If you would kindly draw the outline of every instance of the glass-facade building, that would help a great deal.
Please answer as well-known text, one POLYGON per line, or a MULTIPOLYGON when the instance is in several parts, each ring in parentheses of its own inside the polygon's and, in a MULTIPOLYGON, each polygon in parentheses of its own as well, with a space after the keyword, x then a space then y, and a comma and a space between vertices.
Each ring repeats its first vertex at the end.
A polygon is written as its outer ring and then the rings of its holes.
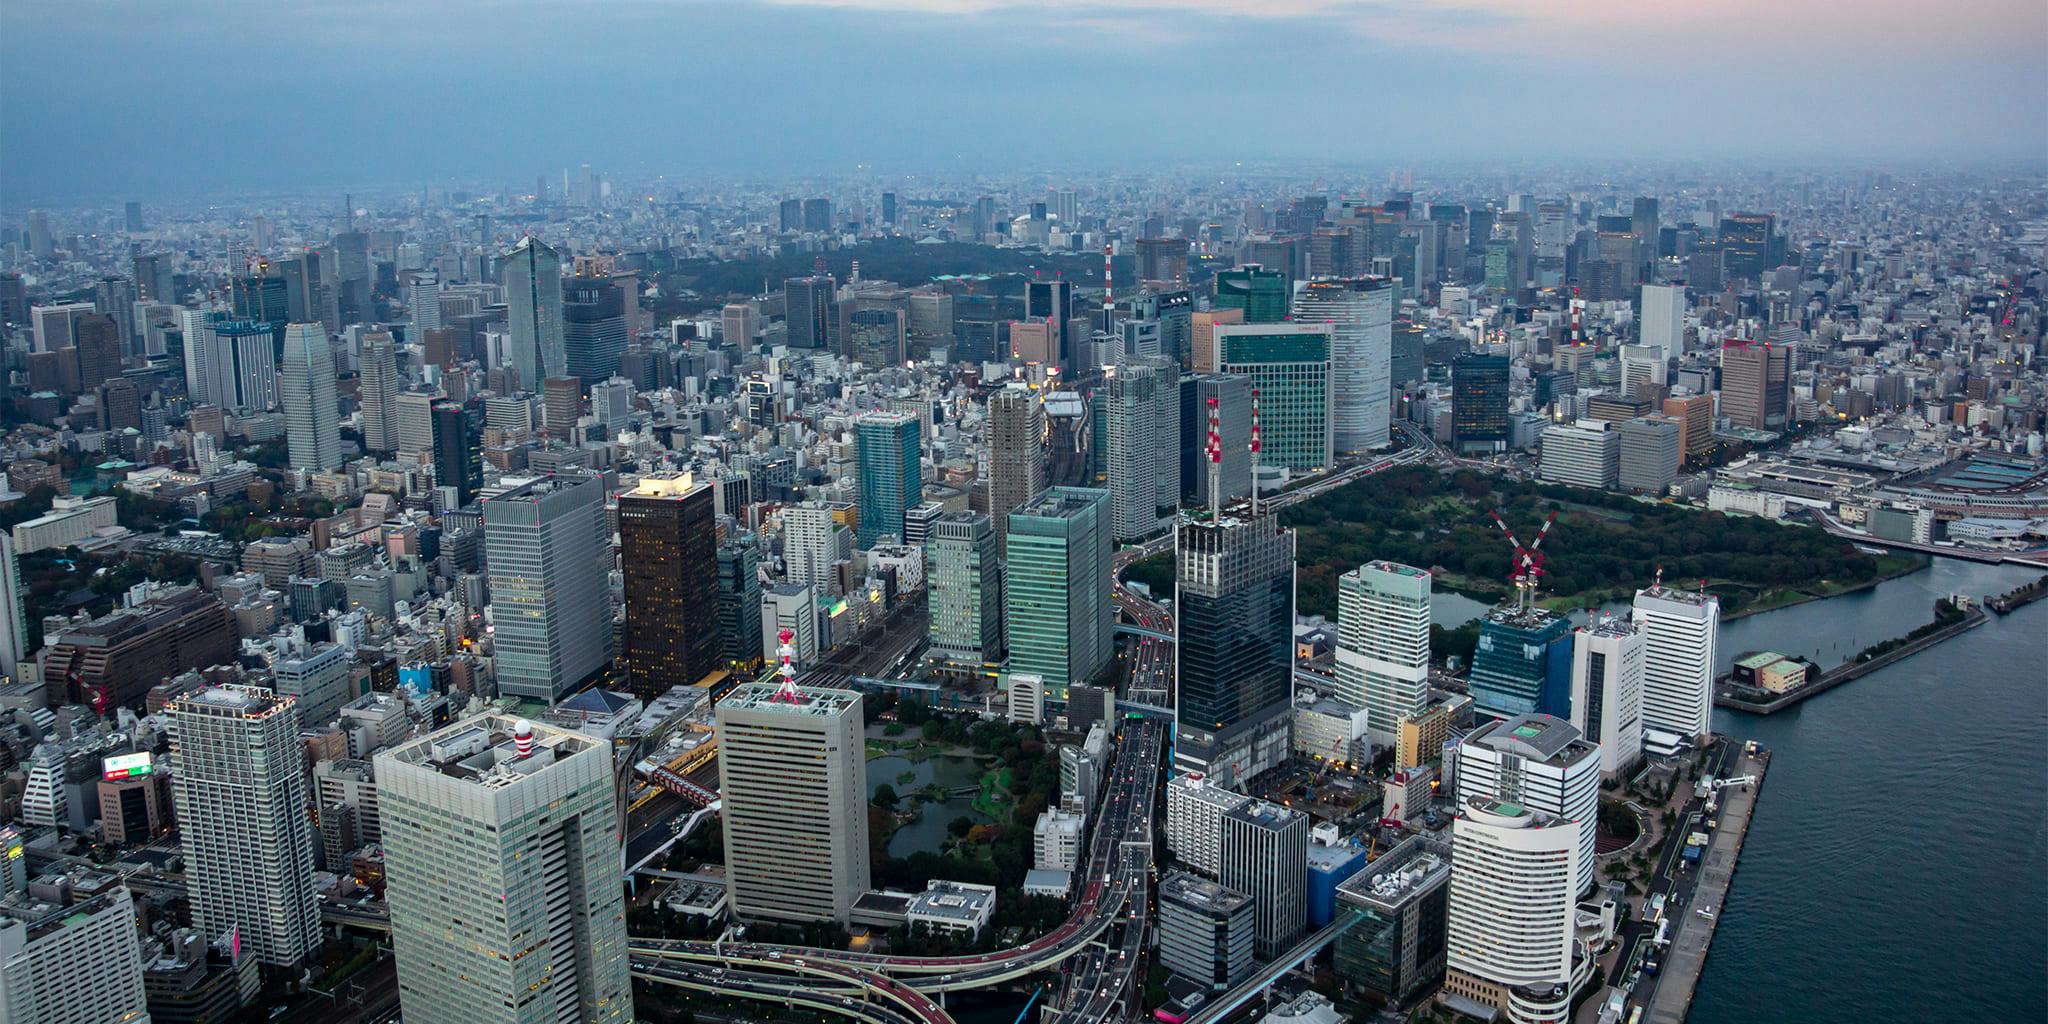
POLYGON ((862 549, 871 547, 884 534, 902 539, 906 510, 922 501, 919 419, 909 414, 875 412, 863 415, 855 422, 858 451, 859 520, 857 542, 862 549))
POLYGON ((1512 438, 1509 405, 1510 359, 1504 355, 1467 354, 1459 357, 1452 363, 1452 418, 1455 443, 1460 452, 1491 452, 1504 450, 1512 438))
POLYGON ((1537 712, 1569 720, 1570 687, 1573 653, 1570 619, 1539 608, 1522 611, 1510 604, 1495 608, 1484 618, 1470 676, 1470 691, 1476 711, 1504 719, 1537 712))
POLYGON ((1261 449, 1257 457, 1260 465, 1280 466, 1296 474, 1320 472, 1332 461, 1332 427, 1330 408, 1331 324, 1277 324, 1215 325, 1214 330, 1221 372, 1249 376, 1256 393, 1261 449))
POLYGON ((1003 608, 1004 642, 1009 653, 1007 671, 1041 676, 1047 701, 1065 702, 1068 684, 1089 681, 1109 665, 1113 652, 1113 605, 1110 598, 1112 550, 1108 491, 1089 488, 1056 487, 1011 512, 1008 522, 1008 549, 1003 608))
POLYGON ((1288 274, 1278 269, 1271 269, 1256 265, 1247 265, 1219 272, 1215 275, 1212 308, 1243 310, 1245 323, 1280 323, 1288 317, 1291 289, 1288 274))
POLYGON ((1213 520, 1184 515, 1176 525, 1176 737, 1174 757, 1177 771, 1203 772, 1225 786, 1256 775, 1285 761, 1293 709, 1294 535, 1271 516, 1251 516, 1238 509, 1213 520))

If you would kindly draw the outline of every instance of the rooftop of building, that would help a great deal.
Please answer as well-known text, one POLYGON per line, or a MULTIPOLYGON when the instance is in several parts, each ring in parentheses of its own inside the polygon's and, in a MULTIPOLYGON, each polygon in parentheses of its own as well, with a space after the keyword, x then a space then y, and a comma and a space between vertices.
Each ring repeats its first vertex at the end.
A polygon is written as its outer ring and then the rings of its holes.
POLYGON ((1568 624, 1568 618, 1536 605, 1524 608, 1510 600, 1497 605, 1487 613, 1484 620, 1487 625, 1517 629, 1529 632, 1538 632, 1559 627, 1560 623, 1568 624))
POLYGON ((1190 906, 1208 912, 1230 914, 1252 903, 1252 896, 1228 888, 1214 881, 1183 871, 1169 873, 1160 881, 1159 898, 1162 902, 1170 901, 1190 906))
POLYGON ((1347 842, 1331 844, 1312 841, 1307 848, 1306 859, 1309 870, 1327 872, 1341 870, 1345 865, 1363 861, 1368 850, 1347 842))
POLYGON ((943 880, 930 880, 924 892, 917 894, 909 900, 908 912, 923 916, 944 918, 970 923, 976 921, 992 909, 996 898, 996 889, 992 886, 943 880))
POLYGON ((1246 795, 1233 791, 1212 783, 1201 773, 1190 772, 1176 776, 1168 782, 1169 789, 1177 788, 1194 799, 1228 809, 1237 807, 1254 799, 1246 795))
POLYGON ((582 734, 495 712, 487 712, 452 724, 430 734, 396 746, 385 755, 396 761, 433 770, 446 776, 488 788, 500 788, 517 783, 566 758, 596 748, 600 742, 582 734), (525 754, 521 750, 520 733, 530 735, 525 754))
POLYGON ((1637 628, 1628 618, 1609 615, 1600 617, 1587 626, 1583 627, 1584 631, 1595 636, 1608 637, 1628 636, 1637 632, 1637 628))
POLYGON ((1532 713, 1486 723, 1473 730, 1463 741, 1468 746, 1480 746, 1549 764, 1568 765, 1586 757, 1598 757, 1598 746, 1584 740, 1581 733, 1568 722, 1551 716, 1532 713))
POLYGON ((1052 489, 1019 507, 1010 514, 1011 529, 1015 529, 1020 519, 1069 519, 1079 516, 1107 498, 1109 492, 1105 490, 1061 487, 1052 489))
POLYGON ((1734 663, 1736 667, 1753 669, 1765 667, 1785 659, 1785 655, 1775 652, 1763 651, 1747 655, 1739 659, 1734 663))
POLYGON ((1696 606, 1703 606, 1710 602, 1718 603, 1718 597, 1710 592, 1691 590, 1659 583, 1637 592, 1638 597, 1696 606))
POLYGON ((1449 879, 1452 851, 1448 844, 1430 837, 1417 835, 1405 840, 1338 885, 1338 898, 1347 902, 1384 911, 1397 910, 1413 900, 1433 890, 1449 879))
POLYGON ((798 688, 796 700, 778 699, 779 685, 767 682, 753 682, 737 685, 718 702, 719 708, 798 715, 829 717, 856 708, 862 695, 853 691, 818 687, 798 688))
POLYGON ((169 707, 173 712, 223 716, 262 717, 290 705, 293 699, 262 688, 238 686, 215 686, 179 696, 169 707))
POLYGON ((1298 821, 1305 822, 1307 817, 1303 812, 1264 800, 1251 800, 1228 811, 1227 815, 1249 820, 1269 829, 1281 829, 1298 821))

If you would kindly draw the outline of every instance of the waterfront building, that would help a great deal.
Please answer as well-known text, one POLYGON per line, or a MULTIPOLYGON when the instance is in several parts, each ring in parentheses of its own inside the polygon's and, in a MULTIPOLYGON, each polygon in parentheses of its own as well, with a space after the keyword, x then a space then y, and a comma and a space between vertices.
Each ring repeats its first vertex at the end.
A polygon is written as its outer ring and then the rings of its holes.
POLYGON ((1470 692, 1476 711, 1486 716, 1506 718, 1534 712, 1569 718, 1571 652, 1570 619, 1538 607, 1524 609, 1506 602, 1484 616, 1470 676, 1470 692))
POLYGON ((1643 629, 1646 642, 1642 712, 1646 750, 1653 755, 1669 753, 1673 742, 1700 742, 1710 733, 1714 676, 1717 666, 1720 608, 1718 598, 1711 594, 1658 584, 1637 592, 1633 604, 1635 622, 1643 629))
POLYGON ((1571 709, 1571 724, 1600 749, 1603 780, 1619 780, 1631 773, 1640 760, 1642 747, 1642 704, 1647 644, 1643 630, 1624 619, 1605 618, 1574 633, 1571 709))
POLYGON ((1589 892, 1594 884, 1594 863, 1601 762, 1598 748, 1565 720, 1533 714, 1482 724, 1459 743, 1455 775, 1460 804, 1482 797, 1520 805, 1569 823, 1579 833, 1578 874, 1573 894, 1589 892))
POLYGON ((1515 1024, 1558 1024, 1569 1008, 1576 961, 1585 955, 1574 947, 1576 880, 1583 873, 1577 826, 1531 808, 1498 799, 1476 798, 1459 801, 1459 812, 1452 825, 1453 847, 1447 916, 1447 968, 1444 989, 1454 1007, 1462 1001, 1493 1010, 1515 1024))

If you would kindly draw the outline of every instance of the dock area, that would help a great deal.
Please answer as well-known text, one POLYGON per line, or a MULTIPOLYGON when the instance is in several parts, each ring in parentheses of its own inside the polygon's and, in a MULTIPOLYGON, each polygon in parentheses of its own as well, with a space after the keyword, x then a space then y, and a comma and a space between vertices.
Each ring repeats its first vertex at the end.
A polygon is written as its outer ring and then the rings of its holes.
POLYGON ((1714 703, 1718 706, 1763 715, 1773 713, 1910 657, 1985 623, 1989 617, 1980 606, 1972 605, 1961 619, 1866 661, 1848 662, 1823 672, 1811 680, 1765 700, 1756 700, 1736 694, 1728 676, 1721 676, 1716 683, 1714 703))
POLYGON ((1754 753, 1743 752, 1727 771, 1731 777, 1756 776, 1756 784, 1730 787, 1722 791, 1717 828, 1713 829, 1707 850, 1696 869, 1697 880, 1689 897, 1677 909, 1676 927, 1663 966, 1643 1019, 1644 1024, 1682 1024, 1688 1014, 1730 886, 1770 758, 1770 751, 1761 749, 1754 753))

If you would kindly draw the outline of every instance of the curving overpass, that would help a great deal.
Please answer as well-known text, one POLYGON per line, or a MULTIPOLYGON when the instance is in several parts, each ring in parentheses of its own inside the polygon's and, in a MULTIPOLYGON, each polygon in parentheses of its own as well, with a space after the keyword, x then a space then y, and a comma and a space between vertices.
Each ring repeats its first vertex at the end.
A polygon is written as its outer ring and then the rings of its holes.
POLYGON ((943 1008, 922 994, 894 982, 833 965, 806 962, 754 961, 744 957, 712 957, 706 962, 633 956, 632 975, 645 981, 725 996, 738 996, 821 1010, 875 1024, 953 1024, 953 1020, 943 1008))

